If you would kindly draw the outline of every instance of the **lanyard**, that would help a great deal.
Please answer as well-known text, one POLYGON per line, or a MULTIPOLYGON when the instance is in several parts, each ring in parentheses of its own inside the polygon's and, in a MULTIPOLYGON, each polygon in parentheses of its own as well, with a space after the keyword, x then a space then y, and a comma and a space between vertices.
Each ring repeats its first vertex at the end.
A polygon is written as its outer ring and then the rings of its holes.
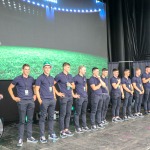
POLYGON ((26 91, 28 88, 28 78, 23 78, 23 80, 25 87, 26 91))

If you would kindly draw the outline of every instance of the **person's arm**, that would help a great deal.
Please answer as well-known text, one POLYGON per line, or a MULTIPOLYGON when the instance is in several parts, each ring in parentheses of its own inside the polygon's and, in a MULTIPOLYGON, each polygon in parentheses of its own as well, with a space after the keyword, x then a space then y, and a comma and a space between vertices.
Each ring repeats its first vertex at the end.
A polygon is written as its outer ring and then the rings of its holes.
MULTIPOLYGON (((127 84, 122 84, 123 89, 128 92, 132 94, 133 94, 133 91, 129 89, 128 88, 126 85, 127 84)), ((132 89, 132 88, 131 87, 131 89, 132 89)))
POLYGON ((86 88, 85 86, 86 89, 86 93, 88 91, 88 87, 86 82, 86 88))
POLYGON ((15 96, 13 92, 13 88, 16 86, 11 83, 8 88, 8 91, 11 97, 14 101, 19 102, 21 99, 20 98, 15 96))
POLYGON ((57 100, 56 98, 55 87, 56 86, 51 87, 53 88, 53 91, 54 99, 57 100))
POLYGON ((91 86, 92 90, 95 90, 93 91, 100 89, 101 85, 101 84, 100 82, 97 86, 94 84, 89 85, 91 86))
POLYGON ((73 98, 77 98, 76 99, 80 98, 80 95, 74 93, 72 89, 72 94, 73 98))
POLYGON ((117 83, 112 83, 113 88, 116 89, 119 87, 121 80, 119 79, 117 83))
POLYGON ((142 78, 142 82, 145 83, 149 82, 150 80, 150 78, 146 79, 147 78, 142 78))
POLYGON ((42 98, 41 100, 39 89, 40 91, 40 86, 35 86, 35 91, 38 101, 40 104, 41 106, 42 102, 42 98))
POLYGON ((33 97, 34 101, 35 101, 37 97, 36 96, 35 85, 33 85, 33 93, 34 93, 33 97))
POLYGON ((107 88, 106 83, 105 85, 105 81, 104 83, 101 78, 100 79, 100 75, 98 78, 100 82, 102 87, 107 88))
POLYGON ((124 93, 122 85, 120 85, 121 95, 122 93, 122 99, 124 99, 124 93))
POLYGON ((134 89, 137 90, 141 95, 142 93, 142 91, 137 87, 135 82, 132 83, 134 89))
POLYGON ((142 84, 142 94, 144 94, 144 88, 142 84))
POLYGON ((57 81, 54 80, 54 84, 53 88, 55 95, 56 95, 60 97, 65 97, 65 94, 57 91, 56 87, 55 86, 57 82, 57 81))

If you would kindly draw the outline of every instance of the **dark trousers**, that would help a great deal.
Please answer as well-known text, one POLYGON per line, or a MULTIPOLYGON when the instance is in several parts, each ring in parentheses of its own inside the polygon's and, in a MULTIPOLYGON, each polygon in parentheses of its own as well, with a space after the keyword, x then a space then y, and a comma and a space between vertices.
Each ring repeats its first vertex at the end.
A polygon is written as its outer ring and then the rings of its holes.
POLYGON ((76 128, 80 128, 79 122, 80 114, 82 118, 82 127, 86 127, 86 113, 88 101, 87 98, 80 97, 79 99, 76 99, 75 104, 75 126, 76 128))
POLYGON ((108 95, 101 95, 103 96, 103 100, 102 113, 102 120, 103 122, 106 118, 106 114, 107 114, 108 107, 110 100, 110 96, 108 95))
POLYGON ((32 128, 33 116, 34 112, 35 104, 33 99, 29 99, 31 100, 21 100, 21 101, 17 103, 18 107, 19 115, 19 139, 23 139, 24 133, 24 129, 26 114, 27 116, 27 120, 28 118, 27 123, 27 136, 29 139, 32 135, 32 128))
POLYGON ((136 113, 141 111, 141 107, 143 96, 143 94, 136 93, 134 96, 135 100, 134 107, 135 114, 136 113))
POLYGON ((100 124, 102 120, 101 116, 102 112, 102 108, 103 102, 102 95, 94 95, 92 96, 91 97, 91 113, 90 117, 91 121, 91 125, 95 125, 95 118, 98 125, 99 124, 100 124))
POLYGON ((123 101, 123 116, 126 116, 126 111, 128 108, 128 115, 131 115, 131 107, 133 96, 132 97, 131 93, 129 97, 125 97, 125 99, 123 101))
POLYGON ((60 112, 59 117, 60 115, 59 119, 60 131, 64 130, 65 129, 69 129, 70 120, 71 114, 71 110, 73 102, 73 98, 71 97, 63 97, 65 98, 60 98, 59 102, 60 104, 60 112))
POLYGON ((144 98, 144 110, 145 112, 150 111, 150 89, 145 89, 144 98))
POLYGON ((116 98, 112 97, 112 116, 114 117, 119 116, 120 107, 121 103, 121 97, 116 98))
POLYGON ((49 135, 53 134, 53 128, 54 124, 53 126, 54 118, 55 108, 56 104, 56 100, 52 99, 43 99, 42 104, 40 106, 40 111, 41 113, 39 122, 40 130, 40 137, 43 136, 45 136, 45 124, 47 113, 48 115, 48 134, 51 134, 49 135))

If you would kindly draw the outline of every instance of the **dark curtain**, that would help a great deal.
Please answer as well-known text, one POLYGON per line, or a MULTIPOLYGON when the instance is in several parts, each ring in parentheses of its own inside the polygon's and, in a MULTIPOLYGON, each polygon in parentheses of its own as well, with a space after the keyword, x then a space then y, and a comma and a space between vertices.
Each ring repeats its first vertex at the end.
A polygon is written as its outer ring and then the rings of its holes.
POLYGON ((107 29, 108 51, 109 61, 111 62, 122 61, 126 60, 127 61, 133 61, 146 60, 150 59, 150 0, 106 0, 107 10, 107 29))

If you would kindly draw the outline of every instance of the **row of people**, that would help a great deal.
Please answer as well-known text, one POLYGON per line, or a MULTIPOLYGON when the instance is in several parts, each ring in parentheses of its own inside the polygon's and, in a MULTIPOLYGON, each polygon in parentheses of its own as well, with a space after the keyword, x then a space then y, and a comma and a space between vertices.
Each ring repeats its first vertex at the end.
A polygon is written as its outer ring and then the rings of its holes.
MULTIPOLYGON (((99 70, 96 66, 92 70, 92 76, 89 80, 89 83, 91 91, 91 115, 90 113, 91 128, 87 127, 86 117, 86 113, 88 101, 87 86, 87 80, 85 74, 87 69, 83 66, 79 66, 79 72, 74 78, 70 73, 70 63, 63 63, 63 71, 54 78, 50 74, 52 67, 49 62, 44 62, 43 67, 43 73, 35 81, 33 77, 29 76, 30 71, 30 67, 28 64, 24 64, 22 68, 22 75, 16 77, 9 86, 8 90, 13 100, 17 102, 19 113, 19 139, 17 145, 22 147, 23 142, 25 119, 26 114, 28 118, 27 127, 27 142, 37 143, 38 141, 32 135, 32 122, 35 104, 34 103, 35 100, 38 99, 40 106, 40 111, 41 113, 39 122, 40 132, 40 143, 47 143, 47 140, 45 136, 45 120, 48 111, 48 139, 53 139, 58 140, 59 138, 55 133, 53 127, 53 122, 56 103, 56 94, 59 98, 58 100, 60 105, 59 114, 60 137, 64 138, 75 135, 69 130, 71 111, 73 102, 73 98, 75 98, 75 129, 77 133, 80 133, 92 130, 103 129, 105 125, 109 123, 106 120, 106 115, 111 95, 112 103, 112 122, 117 122, 122 120, 119 115, 121 100, 121 95, 124 100, 123 103, 123 119, 125 120, 128 118, 133 118, 131 111, 131 104, 134 92, 135 98, 135 116, 142 116, 140 112, 142 96, 144 94, 144 90, 142 80, 144 84, 144 87, 148 88, 149 77, 150 71, 150 67, 146 67, 146 72, 143 76, 141 81, 140 74, 140 69, 136 69, 136 74, 132 81, 129 79, 130 71, 125 69, 124 73, 124 77, 122 79, 118 78, 119 73, 118 69, 113 69, 113 76, 110 81, 112 87, 110 92, 108 86, 108 71, 105 67, 102 71, 102 76, 99 75, 99 70), (15 86, 17 90, 17 96, 14 95, 13 90, 15 86), (80 114, 82 117, 82 125, 80 126, 79 120, 80 114), (55 86, 56 82, 58 85, 58 91, 55 86), (128 115, 127 117, 126 110, 128 108, 128 115)), ((150 113, 149 97, 147 95, 147 100, 144 101, 145 111, 146 113, 150 113)))

